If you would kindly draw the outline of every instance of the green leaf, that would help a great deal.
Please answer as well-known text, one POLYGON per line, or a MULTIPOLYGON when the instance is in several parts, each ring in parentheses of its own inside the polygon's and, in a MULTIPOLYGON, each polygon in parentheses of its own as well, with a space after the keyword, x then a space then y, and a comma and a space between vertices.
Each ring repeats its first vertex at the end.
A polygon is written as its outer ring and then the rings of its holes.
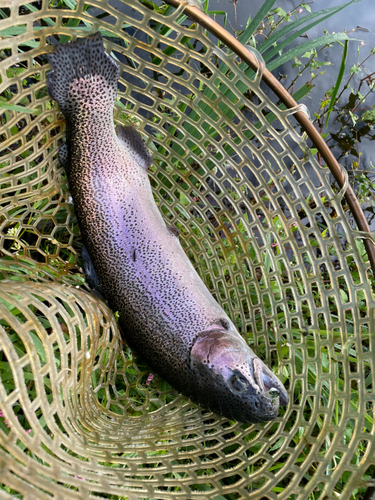
POLYGON ((283 443, 285 439, 285 438, 282 437, 278 439, 278 440, 269 451, 273 451, 279 449, 283 443))
POLYGON ((285 18, 288 16, 287 12, 282 8, 280 7, 278 7, 274 9, 273 8, 272 13, 274 13, 280 17, 285 18))
POLYGON ((356 297, 357 297, 357 301, 364 301, 366 300, 366 296, 363 290, 357 290, 356 297))
POLYGON ((327 112, 326 123, 325 125, 327 128, 329 119, 330 114, 333 109, 338 91, 340 87, 343 77, 345 71, 347 55, 348 51, 348 46, 349 40, 345 40, 344 48, 340 67, 338 75, 335 86, 332 93, 330 103, 327 112))
POLYGON ((250 39, 255 32, 258 27, 263 20, 269 13, 272 7, 276 2, 276 0, 265 0, 262 6, 257 13, 247 28, 243 32, 238 39, 241 43, 245 45, 250 39))
POLYGON ((8 103, 0 100, 0 108, 1 108, 17 112, 29 113, 33 113, 37 111, 36 109, 27 108, 22 106, 11 104, 8 103))
POLYGON ((301 3, 301 7, 305 8, 308 12, 311 12, 311 7, 307 4, 303 3, 302 5, 301 3))
POLYGON ((360 67, 359 67, 355 64, 351 67, 350 72, 351 77, 354 74, 359 72, 360 71, 360 67))
MULTIPOLYGON (((267 69, 271 71, 284 64, 290 60, 314 48, 324 45, 330 44, 344 40, 349 40, 349 39, 346 33, 337 33, 325 35, 314 40, 309 41, 302 44, 290 50, 284 54, 267 65, 267 69)), ((356 39, 350 39, 357 42, 362 40, 356 39)))
POLYGON ((372 109, 364 112, 361 117, 361 120, 366 121, 375 121, 375 104, 372 109))
MULTIPOLYGON (((22 25, 18 26, 12 26, 2 30, 0 30, 0 37, 5 38, 13 36, 18 36, 18 35, 26 33, 26 25, 22 25)), ((40 29, 46 29, 42 27, 34 27, 33 29, 35 30, 40 29)))
POLYGON ((43 343, 36 334, 35 334, 31 331, 29 331, 29 334, 35 346, 37 352, 41 360, 44 364, 47 363, 47 359, 46 352, 44 348, 43 343))
POLYGON ((340 294, 342 299, 344 303, 347 303, 349 301, 347 293, 342 289, 340 287, 340 294))
POLYGON ((359 250, 361 256, 364 261, 367 262, 368 260, 367 252, 364 244, 362 240, 357 238, 355 241, 356 241, 356 245, 358 250, 359 250))
POLYGON ((356 124, 359 118, 358 117, 356 114, 349 110, 349 114, 352 120, 354 126, 356 124))

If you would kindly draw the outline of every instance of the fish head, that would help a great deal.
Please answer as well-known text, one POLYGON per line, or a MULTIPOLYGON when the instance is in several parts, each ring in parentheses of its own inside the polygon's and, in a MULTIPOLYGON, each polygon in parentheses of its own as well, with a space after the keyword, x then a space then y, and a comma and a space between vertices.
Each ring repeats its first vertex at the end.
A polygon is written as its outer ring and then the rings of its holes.
POLYGON ((286 406, 289 400, 288 395, 283 385, 273 373, 256 355, 233 327, 234 331, 218 329, 209 330, 198 335, 190 351, 190 372, 194 379, 194 394, 190 397, 201 405, 230 419, 246 423, 266 422, 277 417, 280 406, 286 406))

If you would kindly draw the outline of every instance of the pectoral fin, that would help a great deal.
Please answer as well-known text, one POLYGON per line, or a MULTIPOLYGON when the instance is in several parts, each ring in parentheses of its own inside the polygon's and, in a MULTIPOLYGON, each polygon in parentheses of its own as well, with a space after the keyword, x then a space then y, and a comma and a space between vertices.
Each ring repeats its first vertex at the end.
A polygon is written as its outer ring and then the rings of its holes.
POLYGON ((83 262, 83 268, 86 280, 89 285, 91 289, 95 290, 99 288, 99 280, 88 252, 85 246, 83 246, 81 252, 81 254, 83 262))
POLYGON ((170 225, 169 226, 168 224, 167 229, 169 232, 169 233, 178 238, 180 233, 177 227, 170 225))
POLYGON ((70 165, 69 162, 69 155, 68 146, 65 142, 59 149, 58 154, 58 159, 60 164, 65 170, 68 174, 70 165))

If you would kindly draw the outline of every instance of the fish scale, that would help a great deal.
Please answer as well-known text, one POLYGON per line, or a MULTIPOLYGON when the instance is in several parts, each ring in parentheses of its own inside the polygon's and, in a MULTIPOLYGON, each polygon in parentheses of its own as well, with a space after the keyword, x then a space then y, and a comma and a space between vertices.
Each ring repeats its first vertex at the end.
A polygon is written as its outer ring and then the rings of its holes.
POLYGON ((113 123, 113 109, 116 96, 119 68, 116 62, 105 53, 101 37, 99 33, 58 47, 48 56, 53 70, 48 76, 48 89, 52 98, 56 99, 67 121, 67 140, 61 158, 65 166, 85 249, 86 260, 90 259, 90 280, 94 282, 113 310, 119 312, 119 323, 128 343, 140 353, 155 371, 177 389, 202 406, 234 420, 251 423, 270 420, 277 416, 279 404, 287 405, 288 395, 280 381, 247 345, 219 304, 215 301, 196 272, 179 243, 178 233, 166 225, 154 201, 147 171, 152 159, 141 138, 133 126, 117 126, 117 136, 113 123))

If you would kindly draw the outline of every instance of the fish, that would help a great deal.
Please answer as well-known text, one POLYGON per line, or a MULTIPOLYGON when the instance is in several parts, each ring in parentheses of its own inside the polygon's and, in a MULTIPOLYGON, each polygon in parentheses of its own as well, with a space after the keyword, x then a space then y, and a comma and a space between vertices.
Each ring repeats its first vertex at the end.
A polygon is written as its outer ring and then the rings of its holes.
POLYGON ((55 47, 47 57, 52 69, 48 75, 47 88, 52 99, 56 100, 66 120, 66 142, 59 152, 60 163, 65 168, 84 247, 83 258, 89 282, 105 299, 112 310, 118 312, 118 323, 128 345, 141 355, 153 370, 178 391, 203 408, 229 419, 245 423, 265 422, 276 418, 280 406, 288 405, 288 394, 283 384, 247 344, 223 309, 211 295, 181 246, 177 228, 166 225, 154 200, 148 173, 153 159, 140 134, 133 125, 114 125, 113 117, 120 67, 105 51, 100 32, 55 47))

